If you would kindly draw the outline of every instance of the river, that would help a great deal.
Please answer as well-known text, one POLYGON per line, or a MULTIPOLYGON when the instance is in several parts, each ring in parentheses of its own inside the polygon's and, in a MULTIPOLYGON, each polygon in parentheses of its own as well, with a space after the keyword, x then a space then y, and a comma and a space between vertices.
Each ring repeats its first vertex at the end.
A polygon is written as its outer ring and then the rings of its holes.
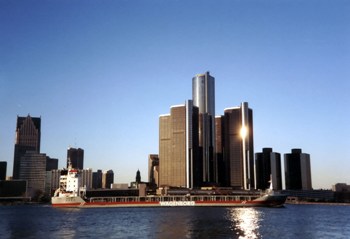
POLYGON ((189 207, 147 208, 109 208, 77 209, 61 209, 53 208, 49 205, 0 206, 0 238, 62 238, 66 239, 77 238, 199 238, 285 238, 350 238, 350 206, 330 205, 287 205, 283 208, 241 208, 189 207))

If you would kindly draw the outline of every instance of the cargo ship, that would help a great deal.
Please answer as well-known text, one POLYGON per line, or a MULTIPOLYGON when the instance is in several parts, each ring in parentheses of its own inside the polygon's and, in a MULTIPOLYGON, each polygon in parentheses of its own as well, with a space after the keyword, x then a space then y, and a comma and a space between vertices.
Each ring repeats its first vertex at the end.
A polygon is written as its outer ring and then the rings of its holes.
POLYGON ((191 207, 282 207, 286 201, 287 195, 282 194, 272 191, 272 182, 269 190, 265 192, 254 192, 246 191, 232 192, 228 194, 218 194, 213 191, 209 191, 205 194, 199 194, 194 191, 187 191, 190 193, 182 194, 149 195, 139 196, 113 196, 87 197, 85 187, 80 187, 80 178, 79 171, 70 167, 69 167, 66 175, 60 175, 60 187, 55 191, 54 195, 51 199, 52 206, 60 208, 68 207, 81 208, 115 207, 186 207, 184 206, 191 207))

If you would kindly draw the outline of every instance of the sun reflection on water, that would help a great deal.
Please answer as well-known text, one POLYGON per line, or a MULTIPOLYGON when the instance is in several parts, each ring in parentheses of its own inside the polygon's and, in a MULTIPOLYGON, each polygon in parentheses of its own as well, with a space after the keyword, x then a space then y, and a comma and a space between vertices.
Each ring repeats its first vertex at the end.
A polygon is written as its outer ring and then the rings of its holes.
POLYGON ((254 239, 262 237, 259 233, 259 222, 261 219, 261 213, 254 208, 235 208, 230 210, 230 219, 232 223, 232 229, 235 233, 238 238, 245 239, 254 239))

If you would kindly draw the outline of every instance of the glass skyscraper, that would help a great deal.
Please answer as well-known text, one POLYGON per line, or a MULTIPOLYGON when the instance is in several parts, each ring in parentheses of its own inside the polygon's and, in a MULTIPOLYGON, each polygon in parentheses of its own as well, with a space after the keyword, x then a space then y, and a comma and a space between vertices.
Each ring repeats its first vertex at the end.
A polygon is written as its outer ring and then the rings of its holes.
POLYGON ((205 73, 196 75, 192 80, 192 92, 193 104, 199 108, 199 149, 200 151, 199 156, 202 163, 202 182, 218 182, 217 171, 217 165, 215 157, 215 89, 215 78, 209 75, 209 71, 205 73))
POLYGON ((20 165, 21 157, 28 151, 39 153, 40 151, 41 126, 41 118, 36 117, 32 117, 29 115, 26 117, 17 117, 16 134, 14 153, 13 175, 13 179, 19 179, 20 169, 20 165))

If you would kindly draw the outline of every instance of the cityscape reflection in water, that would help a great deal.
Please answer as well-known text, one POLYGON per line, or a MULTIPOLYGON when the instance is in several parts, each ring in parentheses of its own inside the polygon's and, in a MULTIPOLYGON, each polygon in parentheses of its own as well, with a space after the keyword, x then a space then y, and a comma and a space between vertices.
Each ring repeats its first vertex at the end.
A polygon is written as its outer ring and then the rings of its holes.
POLYGON ((232 224, 232 229, 236 234, 239 238, 247 238, 251 239, 260 238, 261 236, 259 232, 259 228, 260 226, 259 224, 262 219, 262 213, 255 208, 233 208, 231 209, 230 210, 230 216, 229 214, 232 224))

